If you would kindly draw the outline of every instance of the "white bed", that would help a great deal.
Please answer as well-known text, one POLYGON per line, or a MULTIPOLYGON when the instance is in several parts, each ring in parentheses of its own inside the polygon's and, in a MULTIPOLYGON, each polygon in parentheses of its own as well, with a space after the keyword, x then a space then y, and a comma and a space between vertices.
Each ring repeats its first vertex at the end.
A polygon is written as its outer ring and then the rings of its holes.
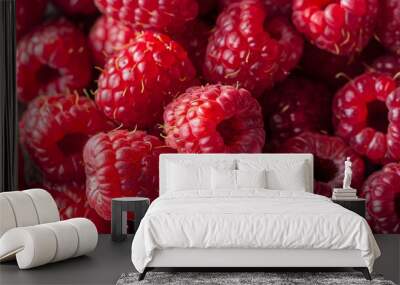
POLYGON ((310 154, 166 154, 160 156, 160 197, 153 202, 142 221, 135 235, 132 245, 132 261, 135 267, 141 274, 140 279, 144 278, 146 271, 155 267, 318 267, 353 267, 362 270, 366 278, 370 278, 374 260, 381 254, 366 220, 356 214, 332 202, 328 198, 313 194, 313 158, 310 154), (223 165, 248 172, 249 176, 260 167, 271 173, 267 180, 274 184, 274 190, 261 188, 207 189, 202 183, 208 179, 203 172, 192 178, 184 170, 197 167, 202 171, 210 166, 219 168, 223 165), (190 190, 183 187, 184 183, 192 183, 190 190), (178 180, 183 181, 182 186, 173 182, 178 180), (279 189, 279 187, 289 187, 292 189, 279 189))

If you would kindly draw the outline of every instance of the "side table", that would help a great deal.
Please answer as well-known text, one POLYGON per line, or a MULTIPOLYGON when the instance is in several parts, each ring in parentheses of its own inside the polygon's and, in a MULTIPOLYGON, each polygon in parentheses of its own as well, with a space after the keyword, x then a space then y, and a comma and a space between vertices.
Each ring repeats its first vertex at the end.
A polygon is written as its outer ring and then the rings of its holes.
POLYGON ((366 200, 362 198, 355 198, 353 199, 332 199, 333 202, 340 205, 345 208, 356 213, 364 218, 365 218, 366 206, 366 200))
POLYGON ((111 231, 112 241, 124 241, 127 237, 127 212, 134 212, 134 231, 135 233, 150 204, 150 200, 148 198, 140 197, 123 197, 112 199, 112 214, 111 231))

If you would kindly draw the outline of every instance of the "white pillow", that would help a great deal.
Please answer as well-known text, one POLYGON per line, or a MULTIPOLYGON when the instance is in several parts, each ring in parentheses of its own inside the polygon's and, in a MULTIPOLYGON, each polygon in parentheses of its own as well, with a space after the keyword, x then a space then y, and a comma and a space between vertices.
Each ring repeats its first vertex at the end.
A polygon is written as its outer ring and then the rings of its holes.
POLYGON ((296 167, 286 169, 283 171, 277 169, 267 170, 267 189, 277 190, 300 191, 306 192, 307 186, 307 179, 305 173, 305 164, 304 163, 300 164, 297 164, 296 167))
POLYGON ((167 160, 166 166, 166 190, 169 191, 202 190, 211 190, 211 167, 218 169, 235 169, 236 165, 236 160, 232 160, 216 159, 218 160, 207 159, 200 161, 189 159, 176 159, 172 160, 167 160))
POLYGON ((226 169, 221 169, 211 168, 211 188, 214 190, 222 189, 227 190, 235 190, 236 188, 236 170, 226 169))
POLYGON ((167 189, 171 191, 183 191, 191 189, 210 189, 211 186, 210 181, 210 167, 202 166, 186 166, 182 164, 170 163, 168 167, 167 189))
POLYGON ((266 174, 267 188, 275 190, 302 191, 307 191, 311 186, 311 181, 309 181, 309 170, 305 162, 306 161, 301 161, 287 160, 287 161, 267 159, 240 159, 238 162, 238 170, 261 170, 266 169, 266 174))
POLYGON ((264 168, 263 170, 236 170, 236 175, 237 187, 240 188, 267 188, 267 172, 264 168))

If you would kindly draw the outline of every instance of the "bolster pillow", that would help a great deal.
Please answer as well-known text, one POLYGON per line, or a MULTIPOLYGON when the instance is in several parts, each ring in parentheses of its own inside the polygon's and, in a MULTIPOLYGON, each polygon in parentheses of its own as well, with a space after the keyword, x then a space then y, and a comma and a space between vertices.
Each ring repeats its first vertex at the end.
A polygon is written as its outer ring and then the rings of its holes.
POLYGON ((23 227, 46 223, 55 222, 60 220, 58 209, 54 200, 48 192, 42 189, 30 189, 23 191, 18 191, 4 192, 0 193, 0 237, 9 230, 16 227, 23 227))
POLYGON ((76 218, 68 220, 31 226, 9 229, 0 239, 0 261, 5 261, 16 257, 17 262, 20 269, 27 269, 54 262, 86 254, 95 249, 98 239, 98 235, 96 227, 90 220, 83 218, 76 218))

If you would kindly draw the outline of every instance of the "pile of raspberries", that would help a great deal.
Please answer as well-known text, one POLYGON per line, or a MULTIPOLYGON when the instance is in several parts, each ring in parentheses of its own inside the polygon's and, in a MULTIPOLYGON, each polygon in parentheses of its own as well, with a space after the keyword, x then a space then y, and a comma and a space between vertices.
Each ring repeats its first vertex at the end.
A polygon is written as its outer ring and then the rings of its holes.
POLYGON ((26 174, 19 177, 24 187, 40 185, 48 190, 56 200, 63 218, 85 216, 93 220, 102 232, 109 232, 110 202, 112 198, 124 196, 144 196, 154 200, 158 195, 158 160, 161 153, 250 153, 275 152, 313 153, 315 160, 315 193, 331 197, 333 187, 341 187, 345 160, 349 156, 353 163, 353 186, 367 201, 367 219, 376 233, 400 233, 400 0, 185 0, 18 0, 17 5, 17 95, 20 102, 20 169, 26 174))

